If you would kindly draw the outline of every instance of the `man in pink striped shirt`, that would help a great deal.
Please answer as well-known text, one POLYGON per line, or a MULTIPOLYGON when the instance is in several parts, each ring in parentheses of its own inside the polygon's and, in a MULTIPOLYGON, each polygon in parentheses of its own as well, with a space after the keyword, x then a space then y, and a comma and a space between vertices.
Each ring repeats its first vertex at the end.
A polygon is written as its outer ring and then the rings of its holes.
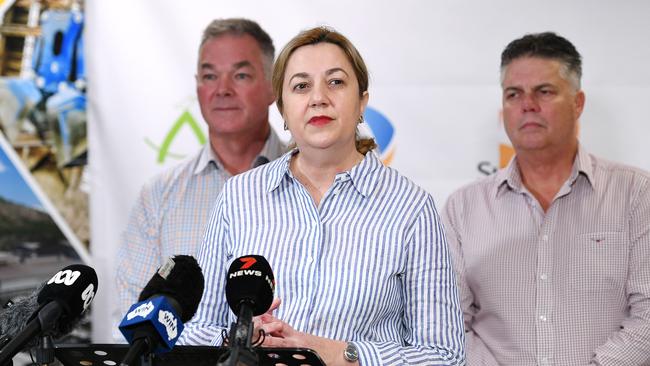
POLYGON ((508 166, 493 175, 461 188, 450 197, 443 212, 443 219, 456 270, 465 320, 468 364, 474 365, 650 365, 650 173, 605 160, 588 153, 578 142, 578 121, 585 104, 585 95, 580 86, 581 56, 569 41, 553 33, 528 34, 510 43, 502 53, 501 77, 504 126, 517 154, 508 166))

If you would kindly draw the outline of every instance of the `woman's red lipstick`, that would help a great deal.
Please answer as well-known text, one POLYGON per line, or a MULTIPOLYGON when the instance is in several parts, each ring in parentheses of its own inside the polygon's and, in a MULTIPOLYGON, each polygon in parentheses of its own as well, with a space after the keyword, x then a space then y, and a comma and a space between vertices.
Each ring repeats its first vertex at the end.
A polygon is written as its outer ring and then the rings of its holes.
POLYGON ((328 124, 332 119, 331 117, 325 116, 313 116, 309 121, 309 123, 313 125, 320 126, 328 124))

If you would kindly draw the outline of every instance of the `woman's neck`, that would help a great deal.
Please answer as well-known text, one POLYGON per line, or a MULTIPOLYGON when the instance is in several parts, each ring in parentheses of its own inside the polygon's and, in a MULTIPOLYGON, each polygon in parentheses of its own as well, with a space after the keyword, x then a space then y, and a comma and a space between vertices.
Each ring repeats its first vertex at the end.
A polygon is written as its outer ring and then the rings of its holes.
POLYGON ((290 168, 293 174, 308 191, 317 206, 324 195, 333 183, 337 174, 349 170, 363 160, 364 156, 355 149, 353 151, 343 154, 325 154, 321 151, 316 152, 307 150, 308 151, 301 150, 291 159, 290 168))

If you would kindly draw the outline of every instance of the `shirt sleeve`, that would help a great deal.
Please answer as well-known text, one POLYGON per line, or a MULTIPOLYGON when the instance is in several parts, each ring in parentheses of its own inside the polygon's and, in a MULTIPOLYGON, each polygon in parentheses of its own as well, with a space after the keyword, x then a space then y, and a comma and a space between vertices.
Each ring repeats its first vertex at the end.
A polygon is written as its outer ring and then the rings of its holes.
POLYGON ((606 343, 597 348, 591 363, 598 365, 645 365, 650 364, 650 182, 646 181, 641 189, 637 200, 634 200, 629 220, 629 227, 630 245, 628 275, 626 284, 628 304, 630 308, 628 316, 624 319, 618 332, 609 337, 606 343))
POLYGON ((444 233, 432 197, 427 195, 425 204, 415 221, 407 238, 407 267, 402 277, 403 289, 402 295, 405 308, 403 321, 406 337, 404 346, 394 342, 354 342, 359 349, 360 365, 402 365, 406 364, 447 365, 463 365, 465 361, 462 318, 452 266, 444 233))
POLYGON ((230 310, 225 298, 225 286, 228 256, 228 229, 229 225, 225 214, 226 200, 228 183, 217 199, 214 209, 210 215, 203 241, 198 253, 198 262, 203 272, 205 280, 205 286, 202 298, 195 316, 186 324, 178 343, 186 345, 221 345, 223 341, 222 333, 227 330, 230 310))
POLYGON ((466 352, 468 362, 475 364, 494 366, 500 365, 480 337, 473 330, 472 325, 476 312, 473 295, 466 280, 466 269, 464 257, 462 249, 462 236, 460 228, 462 227, 462 208, 457 206, 453 194, 447 202, 442 212, 442 219, 450 252, 460 298, 460 305, 463 313, 466 341, 466 352))
POLYGON ((118 296, 118 305, 114 317, 117 325, 132 305, 136 303, 141 291, 161 264, 160 256, 159 227, 159 209, 152 186, 146 185, 142 189, 139 197, 129 216, 127 227, 122 236, 122 241, 117 253, 116 287, 118 296))

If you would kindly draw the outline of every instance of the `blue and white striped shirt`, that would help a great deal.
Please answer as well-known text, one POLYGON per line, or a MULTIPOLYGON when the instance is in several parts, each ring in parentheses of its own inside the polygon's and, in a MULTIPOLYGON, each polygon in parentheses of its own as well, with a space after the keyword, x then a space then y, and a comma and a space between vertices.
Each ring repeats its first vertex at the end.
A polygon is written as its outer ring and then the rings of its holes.
POLYGON ((374 153, 368 153, 362 162, 347 172, 339 173, 317 208, 307 189, 290 173, 289 162, 295 150, 266 165, 232 178, 226 184, 211 215, 198 259, 206 279, 206 288, 196 316, 186 326, 180 342, 187 344, 220 344, 222 331, 236 318, 227 305, 224 293, 227 268, 236 257, 252 254, 264 255, 274 269, 277 295, 283 302, 275 315, 297 330, 323 337, 354 342, 358 346, 361 365, 456 365, 464 363, 464 336, 462 316, 445 236, 431 196, 393 169, 383 166, 374 153))

